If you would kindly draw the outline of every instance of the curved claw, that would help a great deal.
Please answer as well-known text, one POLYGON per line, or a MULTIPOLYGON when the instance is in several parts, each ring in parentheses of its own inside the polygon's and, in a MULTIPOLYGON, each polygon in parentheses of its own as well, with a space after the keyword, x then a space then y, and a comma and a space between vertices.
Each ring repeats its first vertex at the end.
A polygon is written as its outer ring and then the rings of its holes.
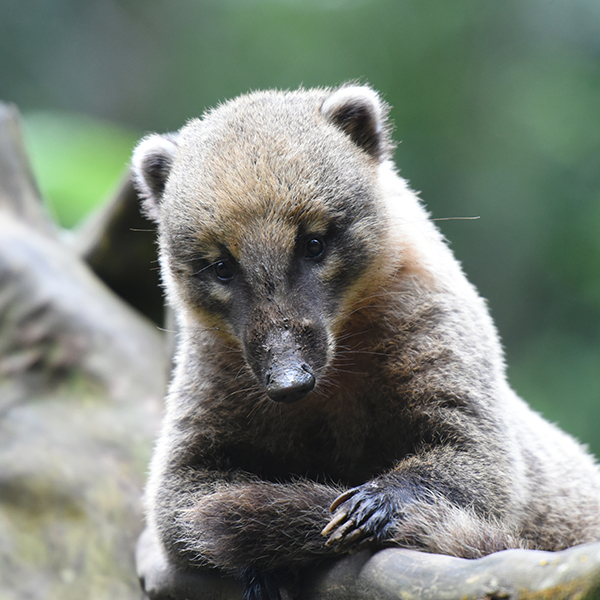
POLYGON ((346 491, 334 500, 330 508, 333 515, 331 519, 320 533, 328 537, 324 545, 333 547, 336 552, 352 552, 385 538, 386 532, 397 515, 398 508, 384 489, 370 481, 363 486, 353 488, 346 491))
MULTIPOLYGON (((332 519, 322 531, 322 535, 329 536, 325 544, 327 546, 335 546, 337 551, 342 551, 350 547, 364 538, 370 535, 371 532, 362 527, 373 513, 372 507, 368 507, 362 506, 358 497, 356 502, 350 502, 348 508, 338 505, 337 511, 332 519)), ((345 494, 347 500, 353 497, 354 493, 350 494, 345 494)))
POLYGON ((330 546, 338 543, 343 540, 347 533, 355 527, 355 523, 351 520, 343 522, 339 527, 338 526, 330 536, 325 543, 326 546, 330 546))
POLYGON ((353 496, 358 492, 360 488, 356 487, 348 490, 336 498, 330 507, 330 512, 333 513, 340 505, 353 496))
POLYGON ((326 536, 339 526, 339 525, 345 521, 348 515, 345 511, 341 511, 335 516, 334 516, 321 532, 321 535, 326 536))
POLYGON ((369 534, 361 528, 356 528, 344 537, 344 546, 353 545, 359 542, 369 534))

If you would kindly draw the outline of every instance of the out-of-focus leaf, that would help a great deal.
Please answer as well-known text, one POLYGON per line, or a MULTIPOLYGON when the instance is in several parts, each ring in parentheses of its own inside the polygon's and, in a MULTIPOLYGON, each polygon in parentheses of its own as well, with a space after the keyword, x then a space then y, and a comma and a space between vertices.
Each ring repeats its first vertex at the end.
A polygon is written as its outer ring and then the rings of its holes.
POLYGON ((132 149, 139 134, 112 124, 80 115, 52 112, 42 112, 24 115, 24 128, 27 147, 41 191, 60 224, 65 227, 73 227, 110 193, 126 169, 132 149))

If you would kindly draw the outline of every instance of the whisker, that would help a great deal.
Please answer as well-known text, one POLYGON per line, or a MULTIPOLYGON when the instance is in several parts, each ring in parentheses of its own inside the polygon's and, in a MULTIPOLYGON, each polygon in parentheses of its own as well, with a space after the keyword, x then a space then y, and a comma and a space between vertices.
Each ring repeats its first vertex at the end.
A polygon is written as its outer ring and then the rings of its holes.
POLYGON ((253 387, 249 387, 241 389, 235 390, 230 393, 223 398, 223 400, 226 400, 230 398, 235 395, 248 392, 257 392, 258 390, 256 386, 251 386, 253 387))
POLYGON ((384 308, 384 305, 370 304, 368 305, 364 305, 360 306, 348 313, 344 316, 344 319, 346 319, 360 311, 365 309, 376 308, 384 308))
POLYGON ((338 339, 338 342, 342 342, 350 338, 365 334, 369 330, 361 330, 363 331, 351 332, 350 332, 342 336, 338 339))
POLYGON ((480 216, 465 216, 461 217, 447 217, 433 218, 430 220, 435 221, 440 221, 461 220, 477 220, 481 218, 480 216))
POLYGON ((357 349, 353 349, 351 350, 343 350, 338 353, 341 355, 352 354, 354 355, 359 354, 365 354, 377 356, 389 356, 388 353, 369 350, 363 349, 365 350, 357 349))
POLYGON ((205 266, 197 271, 195 271, 194 270, 193 275, 198 275, 203 272, 213 267, 221 261, 216 260, 218 261, 216 261, 205 266))
POLYGON ((244 364, 243 364, 238 371, 234 379, 237 380, 244 371, 247 371, 247 366, 244 364))
POLYGON ((264 412, 268 412, 269 411, 273 412, 281 410, 281 406, 277 403, 273 402, 264 394, 255 404, 247 416, 248 419, 252 417, 259 409, 264 412))
POLYGON ((366 376, 370 373, 364 372, 355 371, 344 369, 339 368, 332 365, 331 369, 332 371, 337 372, 352 374, 360 375, 362 376, 366 376))
POLYGON ((156 328, 157 329, 162 332, 175 334, 179 332, 176 330, 171 329, 167 329, 163 327, 157 325, 156 328))

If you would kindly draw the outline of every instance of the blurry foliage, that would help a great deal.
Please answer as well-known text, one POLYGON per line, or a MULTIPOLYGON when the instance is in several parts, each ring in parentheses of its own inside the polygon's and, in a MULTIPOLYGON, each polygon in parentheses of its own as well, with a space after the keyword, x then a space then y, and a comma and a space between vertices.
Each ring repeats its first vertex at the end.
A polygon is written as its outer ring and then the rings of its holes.
POLYGON ((101 200, 127 158, 135 132, 172 130, 218 102, 255 88, 333 85, 352 79, 369 82, 393 105, 398 164, 435 217, 480 216, 478 221, 439 221, 469 276, 487 298, 506 345, 509 374, 517 390, 543 413, 580 437, 600 455, 600 103, 600 3, 596 0, 506 0, 497 3, 480 0, 241 0, 91 0, 85 3, 72 0, 0 0, 0 97, 16 102, 26 113, 28 139, 41 184, 67 226, 85 212, 92 197, 101 200), (67 111, 121 124, 125 129, 85 124, 64 115, 67 111), (30 111, 61 111, 59 116, 41 118, 30 111))
POLYGON ((43 195, 47 199, 51 210, 59 222, 65 227, 73 227, 95 207, 101 199, 108 197, 127 168, 131 154, 139 135, 113 125, 92 118, 70 114, 40 112, 26 114, 23 124, 29 155, 43 195))

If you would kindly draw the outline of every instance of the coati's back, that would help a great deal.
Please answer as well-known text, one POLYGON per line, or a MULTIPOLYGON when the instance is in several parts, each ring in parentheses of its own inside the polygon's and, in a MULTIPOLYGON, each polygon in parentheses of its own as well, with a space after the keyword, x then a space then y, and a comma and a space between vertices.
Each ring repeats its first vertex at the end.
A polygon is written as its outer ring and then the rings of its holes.
POLYGON ((292 574, 334 554, 366 546, 398 545, 463 556, 476 556, 510 547, 559 548, 600 538, 600 474, 594 462, 569 438, 533 414, 507 387, 500 345, 486 309, 418 201, 393 169, 385 106, 370 88, 349 86, 334 90, 256 93, 226 104, 187 124, 178 136, 151 136, 142 141, 133 158, 136 177, 148 213, 159 223, 161 264, 166 289, 182 328, 177 365, 148 489, 150 526, 157 532, 171 561, 188 566, 213 565, 244 580, 247 598, 275 598, 292 574))

